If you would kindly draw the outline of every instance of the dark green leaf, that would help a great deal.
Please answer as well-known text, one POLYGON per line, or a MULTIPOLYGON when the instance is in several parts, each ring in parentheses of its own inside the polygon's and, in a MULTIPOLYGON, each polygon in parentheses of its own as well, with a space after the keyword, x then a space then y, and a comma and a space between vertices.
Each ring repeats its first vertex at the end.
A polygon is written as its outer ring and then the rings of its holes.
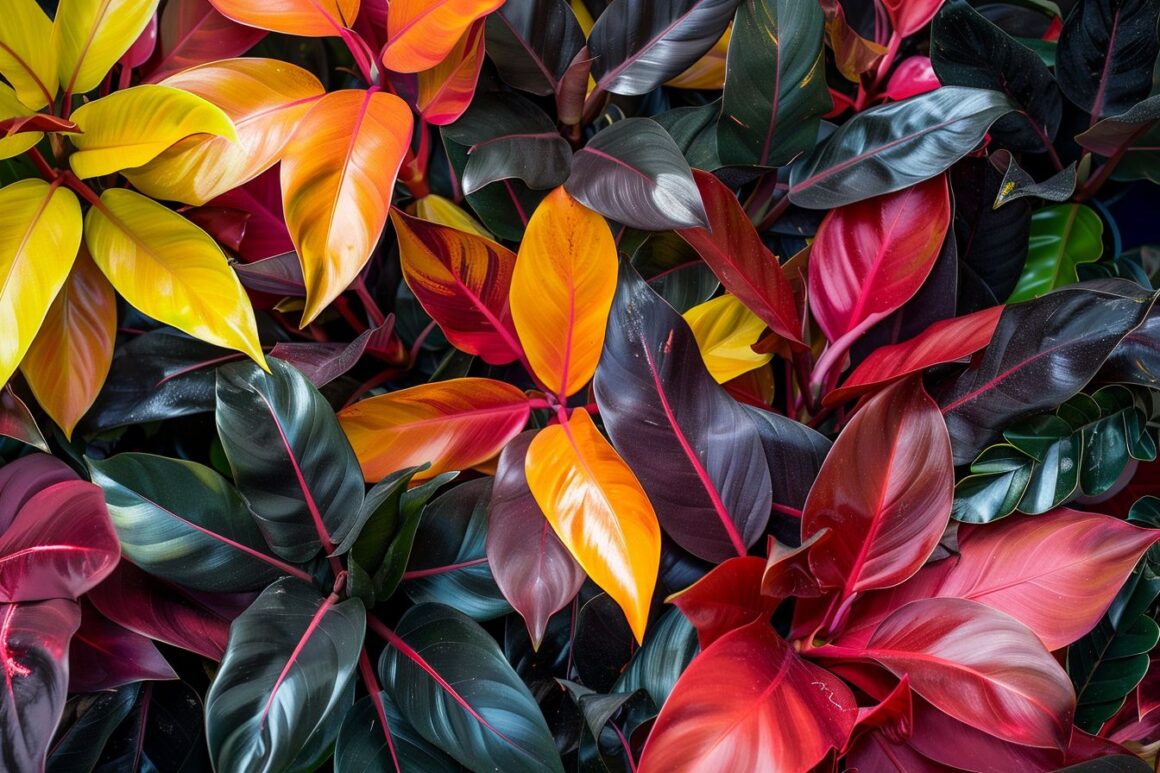
POLYGON ((584 35, 567 0, 506 0, 498 11, 489 15, 486 24, 486 49, 504 81, 515 88, 541 96, 550 95, 557 91, 560 81, 572 60, 585 43, 584 35))
POLYGON ((1000 169, 1005 160, 1006 170, 993 206, 996 209, 1011 201, 1030 196, 1052 201, 1065 201, 1073 195, 1076 185, 1076 163, 1072 164, 1042 182, 1036 182, 1018 163, 1012 154, 1005 150, 999 150, 992 154, 991 161, 1000 169))
POLYGON ((958 249, 959 268, 958 285, 958 314, 966 314, 996 305, 1009 296, 1018 282, 1028 250, 1031 211, 1029 201, 1014 201, 997 210, 993 205, 1001 189, 1001 174, 987 161, 980 159, 966 159, 955 166, 952 175, 955 210, 954 228, 958 249))
POLYGON ((1123 113, 1105 118, 1092 125, 1089 129, 1076 136, 1075 141, 1086 149, 1103 156, 1110 156, 1131 143, 1160 120, 1160 95, 1155 95, 1141 101, 1123 113))
POLYGON ((1160 5, 1152 0, 1084 0, 1075 5, 1065 22, 1059 38, 1056 67, 1060 87, 1068 98, 1098 119, 1126 111, 1151 93, 1153 68, 1160 52, 1160 40, 1157 36, 1157 25, 1160 18, 1160 5))
POLYGON ((962 479, 955 487, 955 496, 952 507, 952 519, 968 523, 987 523, 1007 516, 1015 511, 1030 481, 1032 461, 1012 446, 1005 444, 1000 444, 986 449, 971 467, 973 474, 962 479))
POLYGON ((107 742, 123 719, 129 715, 136 703, 141 684, 133 683, 116 690, 73 697, 66 706, 60 732, 54 740, 47 762, 47 773, 74 773, 91 771, 97 763, 105 748, 107 742))
POLYGON ((664 128, 676 143, 691 167, 712 172, 722 166, 717 150, 717 123, 721 113, 721 101, 715 101, 708 104, 696 107, 681 107, 653 116, 654 120, 664 128))
POLYGON ((696 630, 679 610, 672 606, 651 626, 642 646, 635 654, 627 667, 610 692, 618 693, 633 692, 638 689, 644 689, 658 708, 664 704, 681 674, 699 650, 696 630))
MULTIPOLYGON (((485 186, 465 198, 481 222, 489 231, 501 239, 517 242, 522 239, 528 220, 542 199, 547 195, 547 191, 532 190, 520 179, 505 179, 485 186)), ((468 146, 457 143, 444 134, 444 144, 453 173, 461 177, 468 162, 468 146)))
POLYGON ((359 700, 348 712, 342 723, 335 746, 334 765, 335 773, 395 773, 396 769, 408 773, 452 773, 463 769, 457 762, 417 733, 403 717, 388 692, 379 692, 377 698, 368 695, 359 700), (381 701, 383 712, 386 717, 394 748, 395 759, 392 758, 375 701, 381 701))
POLYGON ((1082 204, 1071 203, 1047 207, 1032 213, 1028 254, 1021 277, 1008 302, 1016 302, 1033 298, 1078 281, 1076 265, 1097 261, 1103 253, 1103 222, 1095 211, 1082 204))
POLYGON ((198 694, 186 683, 173 681, 145 683, 131 714, 125 718, 109 743, 94 773, 118 773, 131 770, 188 773, 210 770, 205 744, 203 706, 198 694))

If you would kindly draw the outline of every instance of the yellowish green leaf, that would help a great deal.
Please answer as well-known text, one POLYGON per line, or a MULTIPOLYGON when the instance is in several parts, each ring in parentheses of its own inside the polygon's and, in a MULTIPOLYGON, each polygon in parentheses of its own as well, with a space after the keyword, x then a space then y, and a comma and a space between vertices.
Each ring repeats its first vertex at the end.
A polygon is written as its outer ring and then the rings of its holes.
POLYGON ((138 38, 157 8, 160 0, 60 0, 53 24, 53 32, 59 55, 59 82, 68 94, 83 94, 97 87, 112 67, 138 38))
POLYGON ((760 354, 753 351, 752 345, 758 341, 766 327, 765 323, 752 312, 733 295, 726 294, 689 309, 683 316, 691 328, 706 366, 710 373, 718 383, 724 383, 768 363, 772 358, 772 353, 760 354))

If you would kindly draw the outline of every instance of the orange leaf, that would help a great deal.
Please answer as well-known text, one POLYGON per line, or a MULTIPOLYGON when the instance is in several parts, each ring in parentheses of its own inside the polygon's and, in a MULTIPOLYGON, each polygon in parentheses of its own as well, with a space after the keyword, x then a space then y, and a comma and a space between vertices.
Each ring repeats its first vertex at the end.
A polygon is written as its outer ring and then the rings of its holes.
POLYGON ((223 15, 239 23, 275 32, 308 37, 338 36, 353 24, 358 14, 361 0, 211 0, 212 5, 223 15))
POLYGON ((414 481, 428 479, 448 470, 463 470, 481 463, 496 455, 526 425, 530 411, 527 397, 515 386, 484 378, 464 378, 426 384, 366 399, 346 408, 339 413, 339 420, 359 460, 367 482, 377 482, 394 471, 430 462, 431 467, 416 474, 414 481))
POLYGON ((504 0, 392 0, 388 12, 388 39, 382 53, 384 66, 396 72, 417 72, 434 67, 447 57, 471 23, 500 7, 504 0))
POLYGON ((427 222, 394 210, 392 216, 400 247, 400 262, 405 280, 417 299, 430 316, 440 325, 449 342, 462 351, 482 357, 488 363, 497 365, 508 364, 522 355, 508 306, 508 299, 516 256, 511 251, 491 240, 449 227, 427 222))
POLYGON ((484 21, 480 20, 470 26, 446 58, 436 67, 419 73, 417 77, 418 87, 417 107, 425 120, 433 125, 446 125, 454 122, 462 115, 472 101, 484 56, 484 21))
POLYGON ((301 324, 308 324, 353 281, 371 256, 386 222, 396 175, 410 144, 412 125, 411 111, 401 99, 388 93, 345 89, 324 95, 299 123, 296 132, 284 150, 281 168, 281 185, 286 223, 302 264, 308 296, 301 324))
POLYGON ((656 514, 637 478, 595 426, 585 409, 575 409, 568 424, 553 425, 540 431, 530 444, 524 465, 529 488, 555 532, 587 574, 622 607, 638 642, 643 640, 660 561, 661 533, 656 514))
POLYGON ((617 266, 616 244, 604 218, 579 203, 560 187, 547 196, 535 211, 528 225, 519 252, 513 277, 510 303, 516 329, 535 374, 551 389, 563 397, 575 393, 591 379, 601 354, 607 320, 616 288, 617 266))
POLYGON ((93 262, 86 249, 82 247, 67 282, 55 299, 21 365, 21 370, 38 402, 70 439, 76 424, 92 405, 105 381, 111 365, 117 318, 116 301, 112 286, 93 262))

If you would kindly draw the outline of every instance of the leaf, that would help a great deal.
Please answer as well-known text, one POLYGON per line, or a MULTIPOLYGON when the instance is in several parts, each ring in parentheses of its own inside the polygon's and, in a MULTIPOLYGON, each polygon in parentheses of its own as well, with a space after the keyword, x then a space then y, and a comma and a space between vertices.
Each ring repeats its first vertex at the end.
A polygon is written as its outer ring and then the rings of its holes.
POLYGON ((467 29, 446 58, 438 65, 417 75, 417 94, 416 105, 421 116, 430 124, 440 126, 452 123, 458 119, 468 107, 474 95, 484 57, 484 21, 478 20, 467 29))
POLYGON ((706 209, 708 226, 681 230, 677 233, 697 251, 725 287, 777 334, 791 341, 801 342, 801 317, 792 290, 777 259, 765 245, 732 191, 712 174, 694 169, 693 175, 706 209))
POLYGON ((1075 708, 1075 695, 1064 671, 1030 630, 1010 616, 973 601, 947 598, 918 600, 899 609, 877 628, 863 653, 899 676, 907 675, 914 690, 945 713, 967 724, 1015 744, 1066 749, 1075 708))
POLYGON ((51 38, 55 43, 59 64, 57 72, 61 86, 67 95, 79 95, 90 91, 97 87, 112 67, 132 45, 154 16, 160 0, 62 0, 57 8, 51 38))
POLYGON ((756 556, 737 556, 724 561, 691 586, 669 597, 666 601, 675 605, 697 629, 699 644, 704 651, 716 640, 734 630, 757 620, 767 619, 781 600, 768 598, 762 591, 766 560, 756 556))
POLYGON ((1125 280, 1101 280, 1074 285, 1004 310, 991 342, 977 365, 940 384, 934 395, 940 405, 951 434, 956 465, 969 462, 998 435, 996 428, 1012 423, 1015 419, 1057 406, 1079 391, 1100 367, 1119 342, 1144 320, 1154 301, 1152 294, 1125 280))
POLYGON ((1002 174, 987 160, 962 160, 951 172, 955 211, 954 228, 958 250, 958 312, 965 313, 993 306, 1009 296, 1018 282, 1028 251, 1031 210, 1029 200, 1015 200, 997 209, 993 206, 1002 191, 1002 174))
POLYGON ((167 144, 162 152, 146 164, 127 171, 126 176, 140 191, 152 197, 202 205, 222 194, 251 180, 274 165, 301 120, 325 92, 322 85, 311 73, 291 64, 271 59, 247 58, 205 64, 170 76, 161 85, 192 94, 218 107, 232 121, 237 133, 236 137, 195 135, 167 144))
POLYGON ((883 0, 883 5, 890 20, 894 35, 901 37, 907 37, 917 32, 930 21, 944 0, 883 0))
POLYGON ((709 51, 678 75, 666 82, 665 86, 687 89, 722 89, 724 82, 727 63, 727 51, 731 36, 732 26, 730 25, 709 51))
POLYGON ((1033 196, 1051 201, 1065 201, 1071 198, 1076 188, 1076 166, 1074 162, 1039 184, 1024 170, 1019 165, 1009 151, 999 149, 989 157, 992 164, 1002 167, 1002 161, 1007 159, 1007 168, 993 207, 997 208, 1011 201, 1028 196, 1033 196))
POLYGON ((825 395, 823 405, 837 405, 873 391, 884 385, 939 364, 958 361, 977 352, 989 343, 1003 311, 1004 306, 997 306, 974 313, 934 323, 917 336, 903 342, 878 348, 852 371, 840 387, 825 395))
POLYGON ((0 389, 0 438, 6 437, 48 453, 50 449, 33 416, 27 406, 16 394, 9 384, 0 389))
POLYGON ((830 111, 832 103, 825 81, 823 37, 825 19, 821 7, 815 3, 799 3, 792 0, 745 0, 739 7, 731 38, 723 95, 722 114, 717 130, 718 153, 723 164, 770 167, 786 164, 796 156, 814 148, 820 117, 830 111))
POLYGON ((339 420, 361 464, 365 480, 375 482, 400 469, 430 462, 432 466, 416 474, 416 480, 429 479, 447 470, 466 469, 491 459, 526 425, 530 412, 528 398, 518 389, 505 383, 482 378, 465 378, 422 385, 366 399, 345 408, 339 414, 339 420))
POLYGON ((763 620, 725 634, 702 652, 682 675, 651 730, 638 767, 641 773, 689 769, 805 771, 820 762, 831 749, 843 749, 850 735, 858 710, 852 693, 836 676, 800 658, 763 620))
POLYGON ((771 477, 773 506, 781 505, 782 513, 787 508, 800 511, 804 505, 811 487, 831 447, 830 441, 823 435, 801 423, 775 413, 750 406, 743 406, 756 425, 765 454, 771 477))
POLYGON ((52 22, 35 0, 14 0, 6 6, 5 23, 0 31, 0 73, 13 87, 21 102, 31 110, 38 110, 54 101, 57 91, 58 55, 56 49, 44 43, 53 39, 52 22))
POLYGON ((1055 289, 1078 281, 1076 265, 1097 261, 1103 253, 1103 222, 1095 211, 1083 204, 1063 204, 1037 210, 1032 214, 1029 251, 1022 275, 1008 302, 1012 303, 1040 296, 1055 289))
POLYGON ((60 483, 77 480, 77 475, 68 465, 47 453, 29 454, 6 464, 0 467, 0 491, 3 495, 0 499, 0 531, 6 530, 26 503, 43 490, 60 483))
POLYGON ((421 220, 441 226, 448 227, 474 235, 490 239, 490 233, 469 213, 449 199, 435 194, 429 194, 415 201, 412 207, 408 207, 408 212, 421 220))
POLYGON ((552 528, 590 578, 616 600, 624 611, 638 643, 643 639, 660 559, 660 529, 653 507, 634 474, 600 434, 584 409, 576 409, 567 424, 554 425, 540 431, 528 447, 524 468, 528 486, 552 528))
POLYGON ((240 495, 211 469, 191 462, 138 453, 125 453, 103 461, 87 460, 95 483, 103 488, 110 516, 125 557, 149 573, 194 589, 222 592, 234 592, 259 589, 283 574, 294 574, 266 553, 266 546, 240 495))
POLYGON ((563 188, 556 188, 541 204, 533 215, 520 248, 512 278, 510 298, 512 318, 532 370, 546 386, 564 398, 580 390, 591 379, 599 358, 609 311, 615 291, 616 247, 607 223, 600 216, 575 199, 563 188))
POLYGON ((170 681, 143 685, 132 713, 123 721, 109 742, 94 773, 113 773, 136 765, 148 770, 207 770, 210 764, 205 744, 203 705, 199 694, 185 682, 170 681))
POLYGON ((7 688, 0 696, 0 763, 9 770, 42 770, 53 734, 61 717, 65 703, 68 679, 68 663, 66 655, 71 637, 80 624, 80 607, 71 600, 56 599, 32 604, 0 604, 0 658, 7 688))
POLYGON ((214 7, 223 15, 241 24, 289 35, 312 37, 343 36, 345 30, 353 25, 360 9, 360 0, 264 0, 258 3, 251 0, 210 0, 214 7))
POLYGON ((115 691, 92 696, 77 696, 64 708, 72 709, 75 703, 77 714, 75 720, 66 728, 62 726, 49 751, 46 770, 52 773, 67 773, 78 770, 91 770, 97 765, 107 742, 124 719, 129 716, 137 700, 140 686, 133 683, 115 691))
POLYGON ((116 299, 112 288, 85 251, 79 256, 65 284, 55 298, 21 364, 21 371, 38 402, 70 439, 76 425, 92 405, 105 382, 112 362, 117 319, 116 299))
POLYGON ((629 264, 621 264, 620 280, 594 390, 601 417, 616 448, 640 479, 658 511, 666 532, 687 550, 702 559, 718 562, 730 556, 742 555, 760 538, 768 521, 770 509, 769 470, 756 421, 717 384, 706 369, 686 322, 650 289, 629 264))
POLYGON ((40 601, 56 598, 76 599, 96 585, 113 570, 120 556, 120 550, 99 489, 87 482, 72 480, 45 488, 26 501, 0 537, 0 604, 40 601))
POLYGON ((402 73, 417 72, 435 67, 450 53, 459 39, 472 23, 500 7, 504 0, 397 0, 389 5, 387 21, 388 39, 382 51, 383 64, 387 69, 402 73))
POLYGON ((592 73, 600 90, 616 94, 640 95, 651 91, 683 71, 713 47, 733 17, 738 0, 681 0, 662 4, 633 0, 614 0, 600 15, 588 36, 588 49, 594 59, 592 73))
POLYGON ((952 217, 947 179, 940 175, 898 192, 842 206, 829 212, 819 227, 810 255, 808 288, 812 314, 831 343, 850 341, 900 307, 917 293, 934 266, 952 217))
POLYGON ((707 215, 689 166, 670 136, 654 121, 644 118, 627 118, 598 133, 573 157, 571 174, 564 185, 568 192, 586 206, 618 222, 645 230, 664 230, 708 225, 707 215))
POLYGON ((323 600, 316 590, 294 580, 284 579, 274 583, 233 623, 226 655, 206 697, 206 723, 209 748, 217 770, 284 771, 329 716, 343 713, 352 702, 346 687, 353 676, 364 637, 365 615, 362 603, 355 599, 336 603, 335 595, 323 600))
POLYGON ((379 675, 386 691, 391 695, 401 714, 421 736, 469 768, 534 773, 543 771, 564 772, 550 732, 536 701, 506 660, 493 638, 471 619, 441 604, 422 604, 405 612, 379 662, 379 675))
POLYGON ((940 87, 940 82, 934 71, 929 57, 917 55, 903 59, 898 65, 891 76, 882 95, 885 99, 898 101, 932 91, 940 87))
POLYGON ((26 179, 0 189, 0 325, 6 332, 0 339, 0 383, 6 383, 15 371, 31 345, 59 290, 64 286, 79 249, 82 227, 79 202, 70 190, 35 179, 26 179))
POLYGON ((1040 57, 966 3, 945 3, 934 19, 931 31, 931 62, 941 84, 985 88, 1005 93, 1023 109, 1012 116, 1000 118, 991 132, 1007 146, 1017 150, 1041 151, 1047 148, 1058 131, 1062 118, 1063 98, 1054 77, 1040 57))
POLYGON ((386 222, 395 178, 410 144, 412 125, 410 110, 401 99, 385 92, 346 90, 326 93, 300 121, 282 156, 281 183, 285 219, 301 261, 307 289, 307 301, 301 324, 308 324, 353 281, 369 259, 386 222))
POLYGON ((650 627, 643 645, 637 649, 628 665, 620 675, 611 691, 615 693, 632 693, 639 689, 645 690, 656 706, 663 705, 667 700, 679 678, 699 651, 697 632, 684 615, 676 608, 669 608, 650 627))
POLYGON ((558 91, 565 72, 585 43, 585 36, 566 0, 507 0, 496 12, 489 15, 486 22, 487 51, 502 79, 512 87, 540 96, 550 95, 558 91))
POLYGON ((454 760, 424 738, 406 721, 388 693, 380 690, 376 695, 365 696, 354 705, 343 720, 335 746, 334 765, 336 773, 392 773, 401 769, 418 773, 447 773, 464 770, 454 760), (385 715, 391 739, 389 747, 383 728, 382 716, 385 715), (381 703, 382 715, 376 703, 381 703))
MULTIPOLYGON (((0 159, 8 159, 19 156, 37 144, 44 137, 41 131, 32 131, 41 114, 35 113, 20 102, 15 91, 5 84, 0 83, 0 115, 7 117, 0 122, 0 159), (22 122, 23 131, 10 135, 2 126, 10 121, 14 126, 17 121, 22 122)), ((5 55, 4 43, 0 39, 0 63, 5 55)))
POLYGON ((98 177, 148 163, 176 142, 194 134, 209 134, 221 137, 232 143, 238 139, 230 118, 219 108, 197 95, 175 88, 158 85, 142 85, 110 94, 80 107, 71 115, 83 133, 73 136, 72 141, 78 150, 68 158, 72 170, 80 178, 98 177))
POLYGON ((357 459, 329 404, 311 383, 293 367, 271 357, 269 374, 250 363, 233 363, 218 370, 216 425, 233 476, 268 544, 279 556, 294 562, 306 562, 322 549, 328 553, 347 536, 363 498, 363 487, 357 459))
POLYGON ((976 147, 997 119, 1017 108, 1007 97, 999 92, 956 86, 944 87, 910 99, 873 108, 860 113, 837 129, 832 136, 791 171, 789 197, 800 208, 828 209, 905 188, 940 174, 976 147))
POLYGON ((113 689, 136 682, 177 679, 177 675, 150 639, 128 630, 105 618, 90 604, 82 604, 82 623, 74 636, 69 649, 69 692, 96 692, 113 689))
POLYGON ((1143 137, 1160 119, 1160 95, 1154 95, 1137 103, 1123 113, 1110 116, 1096 122, 1088 129, 1075 137, 1076 142, 1086 149, 1104 156, 1113 156, 1122 148, 1129 148, 1129 152, 1134 141, 1143 137))
POLYGON ((107 189, 85 217, 85 242, 94 261, 124 299, 144 314, 209 343, 240 351, 263 365, 264 360, 250 303, 220 248, 205 233, 178 214, 128 189, 107 189))
POLYGON ((1056 66, 1060 87, 1068 98, 1092 115, 1092 122, 1103 117, 1124 112, 1151 93, 1153 66, 1160 51, 1160 41, 1156 33, 1160 9, 1146 0, 1093 0, 1075 6, 1068 15, 1059 36, 1056 66))
POLYGON ((182 0, 182 2, 168 3, 161 11, 158 29, 158 60, 149 73, 148 82, 156 82, 175 73, 207 63, 239 56, 247 51, 266 36, 266 31, 238 24, 222 15, 208 0, 182 0))
POLYGON ((525 460, 535 432, 525 432, 511 441, 500 456, 488 510, 486 553, 492 576, 504 596, 526 622, 533 648, 538 650, 546 632, 549 618, 573 601, 587 575, 556 534, 530 490, 525 469, 525 460))
POLYGON ((503 365, 520 358, 522 351, 508 305, 516 254, 492 240, 464 231, 413 218, 394 208, 392 218, 399 241, 400 261, 404 279, 424 309, 439 325, 451 344, 462 351, 479 356, 490 364, 503 365))
POLYGON ((772 353, 761 354, 753 351, 752 347, 761 337, 767 325, 733 295, 725 294, 690 309, 683 316, 695 338, 706 367, 717 382, 722 383, 745 374, 771 361, 772 353))

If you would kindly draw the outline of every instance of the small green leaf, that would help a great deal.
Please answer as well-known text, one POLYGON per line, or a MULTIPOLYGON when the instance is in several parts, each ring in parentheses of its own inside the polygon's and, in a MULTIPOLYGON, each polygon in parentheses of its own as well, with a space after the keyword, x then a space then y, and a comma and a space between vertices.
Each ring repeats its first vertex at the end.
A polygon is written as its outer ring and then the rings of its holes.
POLYGON ((1077 265, 1097 261, 1103 253, 1103 224, 1098 214, 1086 205, 1072 203, 1047 207, 1032 214, 1028 254, 1022 275, 1008 302, 1012 303, 1037 297, 1058 288, 1078 281, 1077 265))

